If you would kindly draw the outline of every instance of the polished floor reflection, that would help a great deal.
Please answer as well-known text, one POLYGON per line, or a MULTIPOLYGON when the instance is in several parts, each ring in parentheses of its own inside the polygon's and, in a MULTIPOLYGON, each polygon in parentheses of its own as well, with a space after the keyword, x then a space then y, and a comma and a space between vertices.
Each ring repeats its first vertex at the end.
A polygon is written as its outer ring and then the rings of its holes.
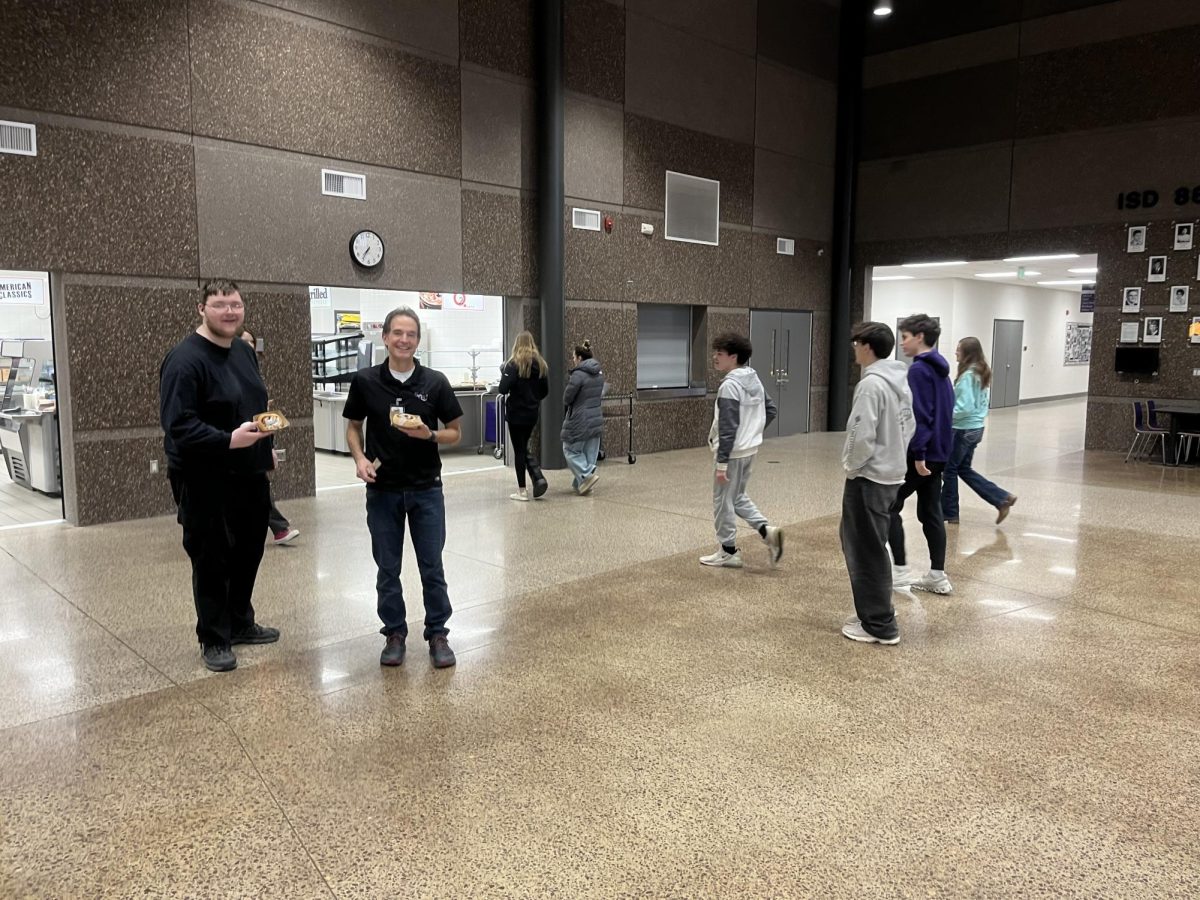
MULTIPOLYGON (((284 628, 279 645, 240 648, 236 673, 208 675, 194 644, 188 569, 171 517, 78 530, 59 526, 0 532, 0 896, 357 897, 797 897, 996 896, 1189 897, 1200 893, 1196 810, 1200 803, 1200 614, 1194 562, 1200 523, 1200 470, 1121 464, 1121 455, 1082 452, 1083 403, 1067 401, 995 413, 976 465, 1021 499, 1006 523, 969 493, 949 540, 953 596, 896 595, 903 641, 896 648, 852 644, 837 631, 852 605, 837 538, 840 434, 771 441, 760 455, 751 491, 769 516, 788 527, 787 554, 774 571, 759 540, 747 535, 745 570, 706 570, 695 559, 713 548, 707 452, 698 449, 607 463, 593 497, 570 496, 559 472, 545 502, 512 503, 507 472, 468 472, 447 478, 452 634, 458 668, 435 672, 415 639, 402 669, 380 670, 370 558, 361 491, 349 488, 282 505, 303 535, 294 547, 268 548, 255 601, 262 621, 284 628)), ((913 520, 908 545, 917 565, 923 543, 913 520)), ((405 582, 415 596, 415 567, 408 561, 405 582)))

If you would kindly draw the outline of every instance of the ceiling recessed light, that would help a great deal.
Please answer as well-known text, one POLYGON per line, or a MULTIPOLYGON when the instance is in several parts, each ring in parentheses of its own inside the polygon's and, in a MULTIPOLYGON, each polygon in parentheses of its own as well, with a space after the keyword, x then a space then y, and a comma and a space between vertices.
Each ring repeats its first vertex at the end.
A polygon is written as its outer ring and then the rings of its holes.
POLYGON ((1056 280, 1038 281, 1038 285, 1046 286, 1063 285, 1085 285, 1094 283, 1092 279, 1075 279, 1073 280, 1056 280))
POLYGON ((893 10, 889 0, 877 0, 873 10, 874 15, 879 18, 890 16, 893 10))
POLYGON ((909 268, 921 268, 944 267, 968 265, 967 261, 941 261, 937 262, 932 262, 910 263, 902 264, 902 267, 909 268))
POLYGON ((873 276, 871 281, 886 281, 909 280, 914 280, 914 276, 908 275, 893 275, 889 276, 873 276))
POLYGON ((1067 271, 1072 274, 1091 274, 1093 275, 1098 273, 1098 267, 1081 267, 1077 268, 1069 268, 1067 271))
POLYGON ((1063 259, 1071 259, 1078 258, 1080 254, 1072 253, 1066 253, 1064 254, 1052 254, 1012 257, 1003 259, 1004 262, 1024 262, 1063 259))
MULTIPOLYGON (((974 277, 987 278, 1014 278, 1019 277, 1020 273, 1016 271, 1006 271, 1004 272, 980 273, 976 273, 974 277)), ((1043 273, 1036 271, 1025 271, 1024 276, 1037 276, 1043 273)))

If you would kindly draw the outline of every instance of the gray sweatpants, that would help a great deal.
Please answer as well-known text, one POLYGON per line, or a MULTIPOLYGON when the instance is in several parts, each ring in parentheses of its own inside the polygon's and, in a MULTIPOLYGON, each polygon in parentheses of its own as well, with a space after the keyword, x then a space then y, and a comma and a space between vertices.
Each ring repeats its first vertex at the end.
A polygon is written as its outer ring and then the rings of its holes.
POLYGON ((741 518, 756 530, 768 522, 747 495, 746 491, 754 459, 753 455, 748 457, 729 459, 727 469, 728 482, 723 484, 714 478, 714 518, 717 537, 720 544, 727 547, 736 543, 737 517, 741 518))

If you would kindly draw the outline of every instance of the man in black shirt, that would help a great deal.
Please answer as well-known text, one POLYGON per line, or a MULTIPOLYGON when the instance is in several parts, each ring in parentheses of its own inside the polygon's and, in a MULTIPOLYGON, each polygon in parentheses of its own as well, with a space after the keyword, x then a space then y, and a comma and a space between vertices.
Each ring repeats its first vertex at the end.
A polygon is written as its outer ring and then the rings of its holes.
POLYGON ((259 431, 250 419, 266 409, 268 398, 254 351, 236 335, 244 320, 244 305, 238 286, 230 281, 210 281, 202 290, 198 309, 202 324, 167 354, 160 368, 160 413, 170 482, 183 532, 183 545, 191 561, 198 636, 206 667, 213 671, 230 671, 238 664, 230 645, 269 643, 279 640, 279 630, 256 624, 251 595, 264 548, 263 537, 270 505, 267 472, 272 466, 272 442, 269 434, 259 431))
POLYGON ((426 614, 424 635, 435 668, 454 666, 455 657, 447 642, 446 624, 452 612, 442 562, 446 533, 445 510, 438 445, 455 446, 459 441, 462 409, 444 374, 420 365, 414 358, 421 337, 420 322, 414 310, 403 306, 388 313, 382 331, 389 358, 382 365, 360 370, 352 381, 345 406, 348 445, 356 464, 357 477, 367 483, 367 519, 377 571, 377 608, 386 642, 380 658, 381 665, 396 666, 403 662, 407 632, 406 613, 400 576, 406 519, 420 572, 426 614), (420 418, 408 429, 392 426, 393 410, 420 418))

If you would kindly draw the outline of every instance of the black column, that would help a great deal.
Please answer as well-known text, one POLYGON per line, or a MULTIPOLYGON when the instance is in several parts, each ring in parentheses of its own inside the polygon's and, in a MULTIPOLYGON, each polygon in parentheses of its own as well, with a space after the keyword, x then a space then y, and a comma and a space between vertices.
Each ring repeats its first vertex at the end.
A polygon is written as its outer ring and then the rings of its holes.
POLYGON ((541 348, 550 366, 550 393, 542 407, 541 428, 541 450, 543 466, 561 470, 565 465, 559 436, 563 419, 562 399, 566 383, 564 332, 565 328, 563 218, 564 201, 563 18, 562 0, 537 0, 535 7, 538 188, 538 263, 542 329, 541 348))
POLYGON ((857 170, 859 151, 859 109, 862 85, 862 67, 865 23, 868 13, 866 0, 842 0, 839 27, 839 63, 832 266, 831 342, 827 425, 830 431, 844 430, 849 411, 850 328, 857 170))

